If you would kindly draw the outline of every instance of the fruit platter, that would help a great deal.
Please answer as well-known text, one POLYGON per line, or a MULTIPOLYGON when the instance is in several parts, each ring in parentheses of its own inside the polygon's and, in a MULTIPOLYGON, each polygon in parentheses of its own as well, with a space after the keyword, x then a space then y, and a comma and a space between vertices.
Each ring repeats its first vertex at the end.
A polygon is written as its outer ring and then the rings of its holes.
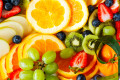
POLYGON ((0 0, 0 80, 120 80, 120 22, 120 0, 0 0))

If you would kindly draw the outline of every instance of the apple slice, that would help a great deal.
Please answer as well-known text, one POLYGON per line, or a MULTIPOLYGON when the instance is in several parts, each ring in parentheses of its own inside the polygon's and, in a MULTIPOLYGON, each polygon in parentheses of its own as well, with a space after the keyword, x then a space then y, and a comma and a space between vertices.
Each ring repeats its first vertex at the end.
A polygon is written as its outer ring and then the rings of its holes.
POLYGON ((17 22, 13 21, 6 21, 8 22, 4 22, 0 24, 0 28, 4 27, 8 27, 13 28, 16 32, 16 34, 22 37, 23 37, 24 30, 21 24, 17 22))
POLYGON ((0 58, 5 55, 10 51, 10 47, 8 43, 4 40, 2 39, 0 39, 0 58))
POLYGON ((4 21, 15 21, 19 23, 23 26, 24 32, 24 36, 28 35, 32 30, 32 28, 28 23, 25 17, 23 16, 25 15, 20 15, 22 16, 14 16, 7 19, 4 21))
POLYGON ((14 29, 7 27, 2 27, 4 28, 0 28, 0 38, 1 38, 7 41, 9 44, 12 43, 12 38, 16 35, 16 31, 14 29))

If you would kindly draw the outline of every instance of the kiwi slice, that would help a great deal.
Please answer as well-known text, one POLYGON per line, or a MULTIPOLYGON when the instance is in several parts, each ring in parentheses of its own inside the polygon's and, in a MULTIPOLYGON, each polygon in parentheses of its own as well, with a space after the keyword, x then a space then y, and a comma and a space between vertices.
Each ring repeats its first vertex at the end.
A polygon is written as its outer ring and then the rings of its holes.
POLYGON ((101 23, 95 30, 95 35, 100 36, 102 35, 103 28, 106 26, 112 26, 114 25, 110 22, 103 22, 105 23, 101 23))
POLYGON ((98 39, 98 36, 94 35, 90 35, 86 36, 83 40, 83 41, 82 45, 85 52, 91 55, 94 55, 95 53, 94 46, 95 48, 95 40, 98 39))
POLYGON ((19 5, 21 8, 21 13, 24 14, 26 13, 26 10, 30 2, 30 0, 20 0, 20 4, 19 5))
POLYGON ((95 32, 95 28, 92 24, 92 22, 96 17, 97 19, 98 14, 97 16, 98 12, 98 9, 96 9, 96 11, 95 9, 91 15, 90 15, 88 23, 88 26, 90 30, 94 35, 95 32))
POLYGON ((76 32, 72 32, 66 37, 65 42, 66 47, 71 48, 72 48, 77 52, 84 50, 83 49, 82 44, 83 38, 82 34, 80 34, 76 32))

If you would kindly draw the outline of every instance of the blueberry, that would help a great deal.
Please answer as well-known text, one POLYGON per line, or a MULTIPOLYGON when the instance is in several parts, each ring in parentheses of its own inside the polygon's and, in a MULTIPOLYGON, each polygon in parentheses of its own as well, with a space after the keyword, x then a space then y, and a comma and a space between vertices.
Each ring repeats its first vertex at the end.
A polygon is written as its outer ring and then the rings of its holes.
POLYGON ((85 30, 82 34, 83 36, 84 37, 90 34, 91 34, 93 33, 89 30, 85 30))
POLYGON ((93 78, 93 80, 97 80, 97 77, 102 77, 102 76, 97 74, 97 76, 96 74, 93 78))
POLYGON ((77 80, 86 80, 85 76, 83 74, 79 74, 76 79, 77 80))
POLYGON ((12 1, 10 0, 3 0, 4 3, 8 3, 6 2, 10 3, 12 1))
POLYGON ((65 33, 61 31, 62 32, 58 32, 56 36, 62 41, 64 41, 66 37, 66 34, 65 33))
POLYGON ((113 0, 106 0, 105 3, 106 6, 109 7, 113 5, 113 0))
POLYGON ((5 10, 10 11, 13 7, 14 6, 10 3, 5 3, 4 8, 5 10))
POLYGON ((88 6, 89 13, 92 13, 95 9, 95 7, 91 5, 88 6))
POLYGON ((11 3, 16 6, 19 5, 20 1, 21 0, 11 0, 11 3))
POLYGON ((18 44, 22 41, 22 39, 19 35, 15 35, 12 39, 13 43, 18 44))
POLYGON ((116 21, 120 21, 120 13, 115 13, 113 16, 113 20, 116 21))
POLYGON ((94 27, 98 27, 100 25, 100 21, 98 19, 94 19, 92 22, 92 24, 94 27))

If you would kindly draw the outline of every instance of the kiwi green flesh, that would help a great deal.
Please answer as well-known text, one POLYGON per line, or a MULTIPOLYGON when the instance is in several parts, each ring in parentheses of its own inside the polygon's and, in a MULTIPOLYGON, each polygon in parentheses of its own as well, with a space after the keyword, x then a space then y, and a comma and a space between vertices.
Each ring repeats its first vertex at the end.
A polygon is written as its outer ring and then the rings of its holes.
POLYGON ((88 26, 90 30, 94 35, 95 32, 95 28, 92 24, 92 21, 96 18, 98 13, 98 9, 96 9, 96 11, 95 9, 91 15, 90 15, 88 23, 88 26))
POLYGON ((107 26, 113 26, 111 22, 103 22, 105 23, 101 23, 95 30, 95 35, 100 36, 102 36, 102 32, 104 27, 107 26))
POLYGON ((91 55, 94 55, 95 53, 94 46, 95 48, 95 40, 98 39, 98 36, 94 35, 90 35, 86 36, 83 40, 83 41, 82 45, 85 52, 91 55))
POLYGON ((78 52, 83 50, 82 45, 83 38, 82 34, 80 34, 76 32, 72 32, 66 37, 65 42, 66 47, 71 48, 72 48, 77 52, 78 52))

